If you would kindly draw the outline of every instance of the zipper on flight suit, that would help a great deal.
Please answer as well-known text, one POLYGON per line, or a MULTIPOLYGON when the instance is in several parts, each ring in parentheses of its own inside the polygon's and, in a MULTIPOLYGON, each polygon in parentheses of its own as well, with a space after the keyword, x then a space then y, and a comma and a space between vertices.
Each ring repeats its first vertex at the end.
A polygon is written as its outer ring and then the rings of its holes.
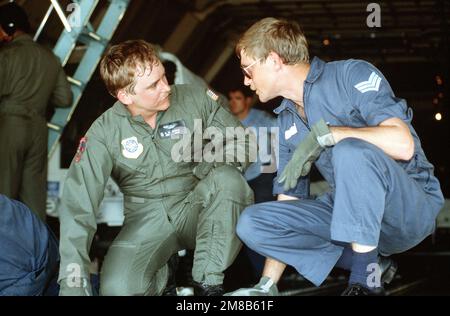
MULTIPOLYGON (((156 136, 160 123, 161 120, 164 115, 164 112, 158 112, 162 114, 158 117, 157 115, 157 120, 156 122, 155 129, 154 129, 150 127, 152 144, 158 157, 158 161, 162 162, 160 154, 158 150, 159 149, 163 150, 161 146, 159 144, 156 138, 156 136)), ((167 207, 165 204, 163 198, 161 203, 167 216, 168 221, 172 224, 172 219, 168 213, 167 211, 167 207)), ((163 196, 166 195, 166 192, 163 184, 161 182, 160 185, 161 191, 163 196)), ((162 163, 160 163, 162 175, 164 179, 165 175, 164 170, 162 166, 162 163)))

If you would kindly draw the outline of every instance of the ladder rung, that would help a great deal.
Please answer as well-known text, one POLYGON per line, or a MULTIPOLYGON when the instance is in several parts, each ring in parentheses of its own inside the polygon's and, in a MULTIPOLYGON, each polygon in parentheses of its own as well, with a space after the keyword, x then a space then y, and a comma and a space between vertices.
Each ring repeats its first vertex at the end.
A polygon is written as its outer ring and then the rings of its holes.
POLYGON ((93 32, 87 32, 87 35, 91 38, 97 41, 102 41, 102 38, 97 34, 93 32))
POLYGON ((47 124, 48 128, 55 131, 59 133, 63 130, 63 127, 55 124, 53 123, 48 122, 47 124))
POLYGON ((96 43, 105 44, 106 46, 107 41, 96 33, 85 30, 79 37, 78 40, 82 43, 86 45, 90 45, 93 41, 96 43))
POLYGON ((67 76, 67 80, 71 83, 79 87, 82 87, 83 85, 83 83, 82 82, 78 80, 73 78, 74 77, 67 76))

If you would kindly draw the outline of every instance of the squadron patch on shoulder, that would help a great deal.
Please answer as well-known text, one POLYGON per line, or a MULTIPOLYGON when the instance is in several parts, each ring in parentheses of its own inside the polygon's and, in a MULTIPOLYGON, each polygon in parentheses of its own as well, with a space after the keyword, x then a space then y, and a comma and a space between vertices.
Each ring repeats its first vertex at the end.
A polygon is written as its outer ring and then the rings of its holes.
POLYGON ((87 144, 87 137, 82 137, 79 143, 79 144, 75 157, 75 162, 78 163, 79 163, 81 159, 83 154, 86 150, 87 144))
POLYGON ((214 92, 210 89, 208 89, 206 93, 211 99, 217 102, 219 98, 219 96, 214 92))
POLYGON ((144 149, 142 144, 139 143, 137 137, 133 137, 126 139, 122 140, 121 145, 122 143, 123 148, 122 153, 125 158, 133 159, 137 159, 142 154, 144 149))

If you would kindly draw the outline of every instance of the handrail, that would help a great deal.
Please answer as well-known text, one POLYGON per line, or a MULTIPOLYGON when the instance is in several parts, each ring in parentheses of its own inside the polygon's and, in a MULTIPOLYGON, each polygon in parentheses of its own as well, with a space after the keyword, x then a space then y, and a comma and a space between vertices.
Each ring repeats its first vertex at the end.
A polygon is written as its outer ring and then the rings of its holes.
POLYGON ((34 41, 38 41, 37 40, 41 34, 52 12, 54 8, 53 4, 50 4, 50 6, 45 15, 39 27, 36 32, 35 36, 34 37, 34 41))

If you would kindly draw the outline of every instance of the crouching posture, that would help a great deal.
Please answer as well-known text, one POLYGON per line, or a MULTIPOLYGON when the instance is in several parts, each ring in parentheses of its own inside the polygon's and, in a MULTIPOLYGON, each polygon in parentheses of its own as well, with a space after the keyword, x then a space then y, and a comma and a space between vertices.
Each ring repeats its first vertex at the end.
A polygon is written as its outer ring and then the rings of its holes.
POLYGON ((195 249, 192 274, 197 295, 222 295, 223 272, 234 260, 239 251, 241 244, 235 233, 236 224, 242 210, 253 202, 253 193, 241 175, 249 163, 249 137, 226 136, 226 128, 243 128, 229 111, 217 102, 217 96, 210 90, 188 86, 168 86, 165 71, 152 46, 144 41, 129 41, 112 47, 101 62, 101 74, 110 93, 119 101, 95 121, 81 142, 68 173, 62 198, 61 229, 61 264, 59 280, 62 295, 91 295, 88 280, 89 250, 96 228, 96 217, 107 180, 111 176, 116 181, 124 195, 124 224, 105 257, 100 277, 100 295, 160 295, 164 291, 169 273, 167 263, 172 255, 183 249, 195 249), (210 162, 205 159, 185 159, 191 152, 198 153, 195 142, 200 132, 200 152, 212 143, 207 129, 215 131, 215 149, 222 148, 223 160, 210 162))
POLYGON ((285 99, 276 111, 280 128, 280 163, 274 189, 279 201, 254 205, 245 210, 238 223, 237 233, 246 245, 268 258, 261 281, 254 288, 237 290, 233 295, 265 295, 277 293, 276 285, 286 265, 291 265, 302 275, 317 286, 321 284, 335 265, 351 271, 349 285, 343 295, 361 295, 382 294, 382 282, 392 279, 395 268, 392 263, 379 257, 403 252, 417 245, 434 231, 436 217, 443 205, 443 197, 439 183, 421 147, 420 141, 412 125, 412 111, 403 100, 396 97, 384 75, 370 63, 359 60, 347 60, 327 63, 317 58, 309 60, 306 40, 297 23, 269 18, 256 22, 240 39, 237 50, 245 76, 244 82, 257 92, 262 103, 280 95, 285 99), (309 173, 313 163, 331 186, 330 191, 315 199, 309 199, 309 173))

